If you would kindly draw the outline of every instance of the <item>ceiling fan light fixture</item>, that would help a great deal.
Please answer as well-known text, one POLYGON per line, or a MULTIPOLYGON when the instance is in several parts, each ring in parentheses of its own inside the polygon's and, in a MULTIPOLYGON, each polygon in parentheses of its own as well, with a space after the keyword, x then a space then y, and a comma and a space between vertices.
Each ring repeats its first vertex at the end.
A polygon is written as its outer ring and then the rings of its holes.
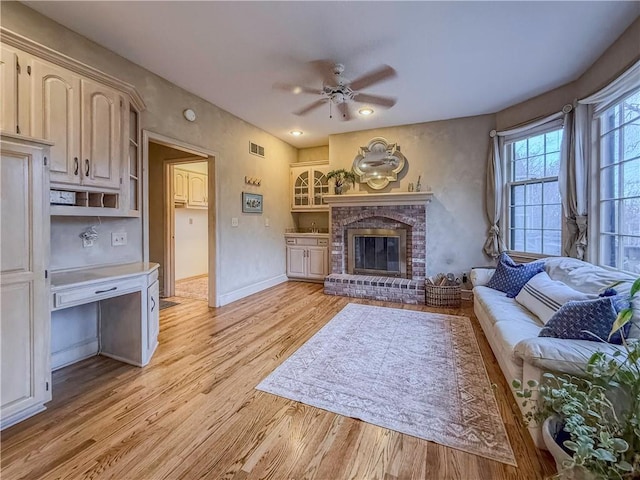
POLYGON ((300 136, 304 133, 302 131, 298 130, 294 130, 289 133, 293 136, 300 136))
POLYGON ((374 110, 372 108, 366 107, 364 108, 359 109, 358 113, 361 115, 366 116, 372 115, 374 112, 374 110))

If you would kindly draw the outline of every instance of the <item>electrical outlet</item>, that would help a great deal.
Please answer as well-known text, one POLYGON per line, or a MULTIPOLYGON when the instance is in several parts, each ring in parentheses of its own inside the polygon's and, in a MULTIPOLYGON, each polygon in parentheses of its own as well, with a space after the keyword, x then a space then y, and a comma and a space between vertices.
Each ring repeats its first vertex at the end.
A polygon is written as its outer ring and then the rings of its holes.
POLYGON ((231 226, 234 227, 238 227, 239 223, 239 221, 237 217, 232 217, 231 222, 231 226))
POLYGON ((93 247, 94 243, 94 240, 85 238, 82 239, 83 244, 83 248, 93 247))
POLYGON ((127 233, 125 232, 112 232, 111 237, 111 242, 112 246, 122 246, 127 245, 127 233))

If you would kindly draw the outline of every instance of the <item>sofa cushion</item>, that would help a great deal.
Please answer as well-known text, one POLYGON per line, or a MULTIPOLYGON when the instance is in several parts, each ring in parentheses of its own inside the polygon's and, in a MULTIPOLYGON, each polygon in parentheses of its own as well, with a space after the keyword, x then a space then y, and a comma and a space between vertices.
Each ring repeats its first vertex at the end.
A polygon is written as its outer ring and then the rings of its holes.
MULTIPOLYGON (((564 257, 552 257, 544 259, 545 270, 553 280, 557 280, 580 292, 592 294, 598 294, 612 284, 618 281, 623 281, 632 282, 635 278, 627 273, 607 269, 574 258, 564 257)), ((618 293, 627 293, 631 284, 615 286, 618 293)))
POLYGON ((497 337, 500 348, 500 355, 502 355, 519 365, 522 365, 522 358, 515 353, 515 346, 523 340, 537 337, 540 332, 542 327, 537 318, 530 316, 524 316, 514 320, 499 320, 494 325, 492 334, 497 337))
POLYGON ((486 286, 506 293, 507 297, 514 298, 525 284, 535 275, 544 270, 544 262, 536 262, 524 264, 516 264, 504 251, 500 256, 496 270, 486 286))
POLYGON ((573 340, 569 342, 562 339, 545 337, 536 337, 523 340, 516 345, 514 350, 516 355, 524 361, 544 370, 551 370, 574 375, 584 375, 584 369, 590 357, 597 352, 602 352, 608 355, 613 355, 616 351, 625 352, 621 346, 584 340, 573 340))
MULTIPOLYGON (((594 300, 568 302, 557 311, 541 331, 539 337, 552 337, 566 339, 585 340, 598 342, 603 341, 616 344, 622 344, 620 330, 608 339, 611 329, 619 311, 629 305, 624 296, 598 298, 594 300)), ((626 338, 630 325, 628 323, 622 330, 626 338)))
POLYGON ((514 299, 507 297, 505 293, 499 291, 485 286, 474 287, 474 299, 480 303, 485 310, 488 316, 491 321, 491 325, 498 321, 508 320, 517 321, 522 318, 529 319, 526 321, 535 321, 542 329, 542 324, 536 319, 534 315, 521 305, 517 303, 514 299))
POLYGON ((544 324, 567 302, 573 300, 587 300, 597 298, 596 296, 579 292, 559 281, 551 279, 547 273, 543 271, 537 274, 526 283, 516 297, 516 301, 525 307, 538 317, 544 324))
POLYGON ((476 268, 471 269, 470 275, 470 279, 474 287, 479 286, 485 286, 489 281, 495 272, 495 268, 485 267, 476 268))

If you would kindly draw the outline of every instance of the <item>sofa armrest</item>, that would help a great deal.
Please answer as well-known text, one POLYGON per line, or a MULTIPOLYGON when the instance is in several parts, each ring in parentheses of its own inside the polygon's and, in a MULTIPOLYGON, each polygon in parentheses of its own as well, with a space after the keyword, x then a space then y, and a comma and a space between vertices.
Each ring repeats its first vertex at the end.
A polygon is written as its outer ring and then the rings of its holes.
POLYGON ((472 268, 470 272, 470 279, 474 287, 479 286, 485 286, 489 281, 495 272, 495 268, 472 268))
POLYGON ((544 337, 535 337, 518 342, 514 349, 514 354, 522 359, 524 363, 529 363, 543 370, 549 370, 574 375, 583 376, 585 367, 590 357, 598 351, 610 355, 617 351, 625 352, 622 346, 606 343, 582 340, 572 340, 544 337))

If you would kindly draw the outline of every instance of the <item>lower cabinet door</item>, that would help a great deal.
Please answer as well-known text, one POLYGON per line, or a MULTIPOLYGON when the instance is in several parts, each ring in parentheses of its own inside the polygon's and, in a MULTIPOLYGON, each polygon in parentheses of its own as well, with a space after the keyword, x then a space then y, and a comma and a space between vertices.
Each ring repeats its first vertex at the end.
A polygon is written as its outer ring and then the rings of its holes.
POLYGON ((293 246, 287 246, 287 275, 293 277, 306 277, 306 271, 305 264, 307 259, 306 256, 307 247, 293 246))
POLYGON ((156 347, 158 342, 159 324, 159 281, 157 280, 148 287, 148 300, 147 304, 148 308, 147 317, 147 354, 146 356, 147 362, 156 347))
POLYGON ((308 266, 307 277, 313 279, 323 279, 327 274, 328 267, 327 265, 328 251, 326 247, 307 247, 307 254, 308 266))

